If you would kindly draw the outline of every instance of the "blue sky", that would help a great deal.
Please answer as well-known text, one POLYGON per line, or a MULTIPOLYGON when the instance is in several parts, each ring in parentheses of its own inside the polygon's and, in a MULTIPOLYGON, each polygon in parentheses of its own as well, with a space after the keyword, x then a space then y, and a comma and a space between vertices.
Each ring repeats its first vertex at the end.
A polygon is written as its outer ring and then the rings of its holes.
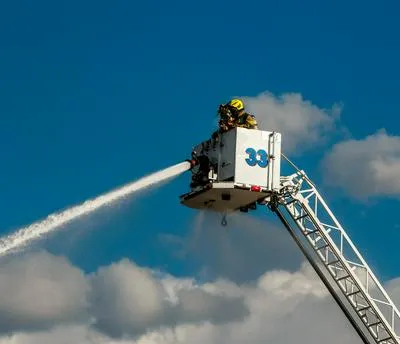
MULTIPOLYGON (((207 138, 212 130, 216 107, 236 95, 255 97, 265 90, 277 95, 294 92, 321 108, 329 108, 335 103, 342 103, 341 123, 359 140, 383 127, 394 136, 400 130, 398 94, 400 88, 398 3, 389 0, 383 5, 361 2, 295 2, 237 1, 167 2, 86 2, 14 1, 1 5, 0 16, 1 45, 0 56, 0 138, 2 161, 0 206, 4 210, 0 222, 0 230, 5 233, 44 217, 48 214, 81 202, 120 185, 187 158, 193 144, 207 138)), ((178 196, 187 191, 188 176, 183 176, 169 184, 124 204, 121 208, 91 217, 88 221, 78 221, 44 245, 47 249, 67 254, 72 261, 89 271, 123 257, 129 257, 140 264, 166 269, 175 274, 192 274, 196 266, 194 262, 176 259, 157 238, 160 233, 186 235, 195 213, 178 205, 178 196), (69 229, 74 244, 60 244, 60 238, 69 238, 69 229), (87 226, 87 234, 78 235, 87 226)), ((383 197, 365 204, 332 189, 327 198, 361 250, 385 279, 400 275, 395 253, 390 253, 400 239, 396 216, 398 201, 383 197), (377 230, 382 234, 381 239, 375 235, 377 230)), ((317 182, 323 180, 319 167, 320 159, 329 145, 295 158, 317 182)))

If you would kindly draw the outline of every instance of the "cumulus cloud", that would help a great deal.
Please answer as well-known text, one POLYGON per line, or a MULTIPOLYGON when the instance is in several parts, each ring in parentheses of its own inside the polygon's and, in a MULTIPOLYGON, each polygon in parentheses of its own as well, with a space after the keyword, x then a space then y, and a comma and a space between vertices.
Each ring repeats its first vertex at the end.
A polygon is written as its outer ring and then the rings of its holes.
POLYGON ((73 343, 82 344, 95 344, 93 343, 111 344, 111 341, 100 334, 91 331, 89 327, 85 325, 63 325, 57 326, 46 331, 26 332, 22 332, 0 338, 0 344, 69 344, 73 343))
POLYGON ((256 115, 260 129, 267 130, 272 130, 281 132, 283 136, 282 143, 285 152, 295 155, 299 154, 318 145, 326 143, 328 138, 338 129, 337 124, 342 108, 340 104, 335 104, 329 109, 320 108, 309 101, 304 99, 300 93, 285 93, 279 96, 276 96, 269 92, 265 92, 253 97, 242 97, 246 103, 248 111, 256 115))
MULTIPOLYGON (((216 344, 235 344, 250 343, 259 344, 271 342, 284 343, 292 342, 314 344, 320 343, 322 337, 326 344, 336 343, 351 344, 363 343, 348 321, 309 265, 304 263, 298 271, 292 272, 281 270, 275 270, 265 273, 254 283, 240 285, 239 291, 244 297, 250 309, 250 316, 246 317, 240 325, 227 323, 221 326, 210 324, 196 325, 183 325, 173 330, 157 331, 142 337, 137 344, 193 344, 207 343, 216 344)), ((223 288, 231 288, 226 284, 220 284, 216 282, 215 286, 223 288)), ((231 282, 227 283, 236 290, 237 285, 233 286, 231 282)))
POLYGON ((117 264, 102 268, 93 276, 91 281, 93 287, 91 304, 93 313, 96 319, 95 326, 113 336, 120 336, 126 332, 135 334, 157 324, 163 317, 163 298, 162 289, 151 276, 149 272, 133 265, 129 261, 125 260, 117 264))
MULTIPOLYGON (((27 321, 20 324, 18 333, 11 333, 0 338, 0 344, 74 343, 89 344, 125 344, 133 342, 137 344, 230 344, 278 342, 320 343, 322 336, 326 344, 342 343, 347 344, 361 343, 354 330, 308 263, 304 263, 294 272, 276 269, 263 273, 258 279, 244 283, 236 283, 226 279, 218 279, 200 284, 191 278, 178 278, 140 267, 126 259, 102 268, 82 279, 83 272, 73 267, 63 259, 46 254, 39 254, 11 262, 19 279, 14 279, 14 288, 18 289, 18 283, 23 277, 29 286, 33 280, 45 277, 55 286, 69 283, 69 292, 59 293, 47 303, 48 307, 56 305, 69 316, 57 318, 57 323, 48 318, 52 328, 36 327, 35 331, 27 321), (87 301, 90 305, 89 310, 92 320, 79 316, 80 321, 70 323, 70 315, 79 310, 85 314, 87 301), (71 290, 86 290, 89 283, 91 296, 85 300, 83 291, 71 294, 71 290), (65 307, 60 307, 60 299, 74 305, 74 312, 65 307), (22 271, 20 266, 28 263, 35 261, 39 264, 22 271), (43 259, 44 269, 39 267, 40 259, 43 259), (83 286, 76 288, 77 281, 82 281, 83 286), (75 276, 71 271, 79 272, 75 276)), ((394 279, 387 288, 395 300, 399 299, 400 279, 394 279)), ((29 307, 18 314, 21 318, 27 318, 24 312, 35 314, 35 309, 29 307)), ((0 310, 0 316, 4 317, 9 310, 4 306, 0 310)), ((37 303, 37 315, 42 318, 41 304, 37 303)), ((50 288, 44 288, 48 296, 57 292, 50 288)), ((32 296, 38 296, 37 290, 32 296)), ((31 323, 36 320, 31 316, 31 323)))
POLYGON ((400 137, 389 135, 384 129, 379 131, 360 140, 352 139, 337 143, 332 148, 325 156, 322 162, 322 166, 325 183, 330 186, 340 188, 344 190, 352 196, 358 199, 365 199, 376 196, 391 196, 398 197, 400 194, 400 180, 398 177, 400 174, 400 137))
MULTIPOLYGON (((215 294, 226 293, 232 296, 242 296, 251 313, 240 323, 219 322, 183 323, 175 327, 167 327, 156 329, 139 337, 134 343, 141 344, 198 344, 202 343, 219 344, 235 344, 250 343, 259 344, 269 342, 287 343, 292 342, 315 344, 320 343, 322 337, 326 344, 342 343, 347 344, 362 343, 349 323, 308 264, 303 264, 299 270, 294 272, 289 272, 282 270, 275 270, 267 272, 254 282, 239 285, 226 280, 219 280, 202 285, 200 290, 188 279, 168 278, 168 293, 175 295, 171 299, 179 298, 177 291, 187 292, 194 289, 196 295, 188 295, 190 305, 186 307, 185 313, 197 313, 199 309, 198 303, 203 303, 203 292, 215 294)), ((59 326, 49 331, 32 333, 21 333, 0 339, 0 344, 72 343, 82 343, 125 344, 133 342, 128 339, 111 338, 87 326, 74 325, 76 326, 59 326)), ((392 290, 398 291, 398 281, 393 281, 392 290)), ((207 302, 201 307, 209 308, 207 302)))
POLYGON ((22 330, 38 330, 50 327, 58 323, 67 323, 79 321, 86 318, 86 294, 88 290, 88 284, 82 271, 72 265, 62 257, 55 257, 47 253, 43 252, 38 254, 32 254, 0 264, 0 332, 5 333, 22 330))
POLYGON ((42 252, 38 254, 31 254, 15 258, 0 266, 0 333, 9 334, 19 331, 31 331, 50 330, 59 325, 78 324, 87 324, 110 337, 117 338, 139 336, 153 329, 177 326, 181 324, 208 322, 218 324, 233 321, 242 321, 249 312, 240 296, 213 292, 195 284, 193 280, 181 281, 168 276, 157 278, 151 270, 140 267, 126 259, 106 267, 102 267, 93 274, 86 275, 79 269, 71 265, 66 259, 42 252))
POLYGON ((194 323, 208 321, 214 323, 221 323, 242 320, 249 313, 241 298, 211 293, 199 287, 183 285, 175 291, 175 301, 168 297, 167 288, 169 283, 173 283, 172 279, 166 278, 162 281, 155 279, 150 271, 139 267, 127 260, 124 260, 108 267, 100 269, 92 279, 93 290, 92 295, 92 313, 96 320, 94 324, 96 328, 112 337, 137 336, 149 330, 167 326, 176 326, 182 323, 194 323))

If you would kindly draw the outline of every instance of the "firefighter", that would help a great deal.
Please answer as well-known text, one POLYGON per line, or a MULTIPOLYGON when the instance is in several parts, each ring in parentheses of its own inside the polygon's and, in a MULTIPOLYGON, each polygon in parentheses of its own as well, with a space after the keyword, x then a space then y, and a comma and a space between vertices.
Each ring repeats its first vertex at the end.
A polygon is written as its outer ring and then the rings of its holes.
POLYGON ((220 123, 219 121, 220 132, 225 132, 233 128, 237 127, 241 127, 249 129, 258 129, 257 122, 254 115, 250 114, 245 111, 244 103, 239 99, 234 98, 226 104, 219 106, 218 114, 220 115, 220 123))

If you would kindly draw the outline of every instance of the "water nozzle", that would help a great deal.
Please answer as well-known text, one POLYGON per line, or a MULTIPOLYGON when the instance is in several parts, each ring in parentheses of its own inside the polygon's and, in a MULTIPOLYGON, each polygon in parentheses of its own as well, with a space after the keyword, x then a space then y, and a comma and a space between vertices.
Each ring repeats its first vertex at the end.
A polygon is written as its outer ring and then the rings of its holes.
POLYGON ((196 166, 199 162, 195 159, 188 159, 184 160, 187 161, 190 165, 190 169, 191 169, 196 166))
POLYGON ((193 167, 199 164, 199 160, 197 156, 196 152, 193 151, 191 155, 191 159, 186 159, 185 161, 189 162, 190 164, 190 170, 194 168, 193 167))
POLYGON ((199 162, 197 159, 191 158, 193 159, 186 159, 185 161, 189 162, 190 164, 190 170, 194 168, 193 167, 197 165, 199 162))

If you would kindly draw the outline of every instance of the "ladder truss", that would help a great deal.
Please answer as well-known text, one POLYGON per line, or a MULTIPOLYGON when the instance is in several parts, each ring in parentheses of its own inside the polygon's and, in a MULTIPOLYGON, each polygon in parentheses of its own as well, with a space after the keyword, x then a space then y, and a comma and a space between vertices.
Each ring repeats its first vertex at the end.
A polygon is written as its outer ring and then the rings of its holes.
POLYGON ((302 170, 288 177, 282 177, 282 190, 268 205, 276 213, 294 238, 320 277, 349 319, 364 342, 370 344, 400 344, 400 337, 396 334, 396 330, 400 324, 400 313, 389 296, 346 233, 313 184, 302 170), (285 211, 285 216, 282 211, 282 207, 285 211))

